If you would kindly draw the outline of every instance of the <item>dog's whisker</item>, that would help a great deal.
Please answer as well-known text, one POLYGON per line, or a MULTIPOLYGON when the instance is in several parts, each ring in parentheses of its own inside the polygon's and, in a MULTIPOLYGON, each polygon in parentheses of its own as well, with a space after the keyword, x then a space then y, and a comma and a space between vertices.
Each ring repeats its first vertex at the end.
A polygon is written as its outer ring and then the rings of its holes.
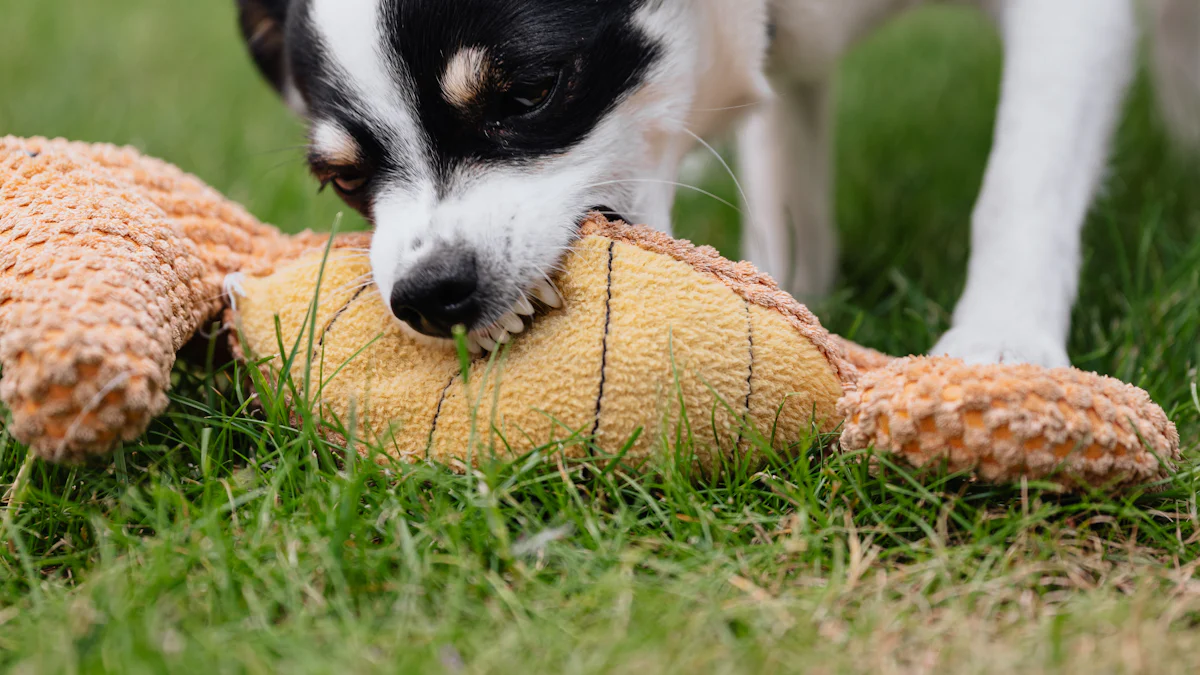
MULTIPOLYGON (((318 268, 327 263, 327 261, 323 259, 317 259, 315 260, 307 260, 303 262, 297 263, 294 266, 295 269, 299 269, 318 268)), ((339 256, 339 259, 350 261, 355 261, 369 258, 367 254, 363 253, 364 254, 356 254, 341 256, 339 256)))
POLYGON ((606 215, 619 216, 623 219, 646 220, 649 216, 648 212, 621 209, 619 212, 611 213, 602 212, 602 215, 606 215))
POLYGON ((699 135, 684 126, 683 130, 711 153, 717 160, 725 170, 733 182, 744 204, 749 204, 745 191, 741 182, 724 157, 709 143, 699 135))
POLYGON ((363 288, 369 287, 374 281, 373 275, 365 275, 349 281, 336 287, 328 289, 328 293, 340 293, 348 290, 353 291, 363 288))
POLYGON ((514 306, 513 311, 522 316, 531 316, 535 314, 535 309, 533 305, 529 300, 529 296, 525 290, 520 290, 520 296, 514 306))
POLYGON ((274 165, 265 170, 262 174, 265 176, 282 169, 301 164, 302 164, 306 161, 302 158, 293 158, 274 165))
POLYGON ((715 158, 729 176, 738 192, 742 202, 745 206, 746 212, 738 211, 747 222, 743 223, 743 231, 756 238, 756 242, 761 246, 765 243, 761 241, 762 230, 755 225, 759 222, 754 210, 754 206, 748 198, 742 183, 725 158, 708 142, 699 135, 686 127, 682 127, 685 132, 693 138, 715 158))
POLYGON ((345 285, 333 289, 329 289, 323 293, 325 293, 333 295, 356 292, 362 289, 371 287, 373 285, 373 281, 368 281, 345 285))
POLYGON ((306 144, 302 145, 297 145, 281 147, 250 153, 250 156, 255 157, 260 157, 279 154, 287 152, 303 151, 307 152, 310 148, 310 146, 306 144))
POLYGON ((717 112, 734 110, 738 110, 757 107, 762 105, 765 101, 760 99, 749 103, 731 106, 704 108, 692 108, 690 112, 717 112))
POLYGON ((693 191, 708 197, 734 210, 740 214, 742 210, 740 207, 725 199, 711 192, 700 187, 681 182, 661 179, 643 178, 633 178, 631 179, 617 179, 593 184, 585 187, 585 189, 591 189, 599 187, 629 183, 635 184, 640 183, 651 184, 672 185, 679 188, 693 191))

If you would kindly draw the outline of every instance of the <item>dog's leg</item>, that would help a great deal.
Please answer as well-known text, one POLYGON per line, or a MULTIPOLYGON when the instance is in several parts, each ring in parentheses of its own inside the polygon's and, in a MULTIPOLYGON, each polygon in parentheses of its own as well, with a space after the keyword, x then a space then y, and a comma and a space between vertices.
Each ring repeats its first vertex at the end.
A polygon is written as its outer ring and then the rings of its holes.
POLYGON ((830 151, 832 128, 829 87, 827 83, 798 83, 775 82, 776 96, 747 120, 739 135, 739 171, 745 194, 743 217, 743 256, 771 275, 793 294, 801 298, 819 297, 830 290, 837 270, 837 241, 831 215, 830 151))
POLYGON ((1069 365, 1066 348, 1071 312, 1078 288, 1081 228, 1106 164, 1108 141, 1118 121, 1122 100, 1134 70, 1137 28, 1132 0, 1007 0, 999 6, 1006 51, 1002 96, 993 148, 980 197, 973 215, 972 250, 966 288, 954 314, 953 327, 931 352, 961 357, 970 362, 1029 362, 1052 366, 1069 365))

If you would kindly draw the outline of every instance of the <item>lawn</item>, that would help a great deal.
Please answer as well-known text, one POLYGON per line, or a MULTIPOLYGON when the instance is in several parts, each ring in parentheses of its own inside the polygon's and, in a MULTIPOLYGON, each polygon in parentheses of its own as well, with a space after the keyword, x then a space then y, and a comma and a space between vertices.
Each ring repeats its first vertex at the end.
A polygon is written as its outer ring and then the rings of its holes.
MULTIPOLYGON (((107 465, 73 470, 26 462, 26 451, 0 431, 0 669, 22 672, 436 672, 463 673, 720 672, 1193 672, 1200 648, 1200 516, 1197 512, 1200 340, 1200 168, 1172 151, 1155 117, 1149 85, 1141 81, 1132 95, 1109 180, 1087 226, 1084 279, 1070 344, 1074 364, 1145 386, 1178 422, 1190 459, 1160 493, 1067 497, 1035 485, 987 489, 952 476, 920 482, 893 466, 871 476, 859 462, 803 456, 759 474, 706 484, 670 467, 642 480, 573 467, 499 466, 464 478, 434 466, 404 467, 349 461, 277 412, 245 414, 243 394, 218 386, 214 368, 181 366, 170 412, 107 465), (25 466, 21 491, 8 490, 25 466)), ((126 143, 184 166, 268 220, 291 230, 330 227, 342 207, 331 195, 318 195, 301 162, 302 130, 257 78, 235 34, 232 0, 0 0, 0 132, 126 143)), ((839 291, 814 308, 829 328, 895 354, 926 350, 944 328, 964 276, 970 208, 982 175, 998 84, 1000 46, 989 23, 965 9, 937 9, 904 18, 857 50, 845 65, 839 100, 837 212, 844 240, 839 291)), ((703 196, 685 194, 679 208, 679 233, 737 255, 737 213, 703 196)), ((704 187, 732 200, 732 184, 713 170, 704 187)))

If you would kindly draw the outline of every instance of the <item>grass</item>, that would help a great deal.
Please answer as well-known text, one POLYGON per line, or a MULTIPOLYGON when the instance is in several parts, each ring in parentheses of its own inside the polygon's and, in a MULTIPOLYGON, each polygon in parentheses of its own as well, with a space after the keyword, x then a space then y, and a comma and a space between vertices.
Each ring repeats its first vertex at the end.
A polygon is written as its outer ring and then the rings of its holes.
MULTIPOLYGON (((348 462, 276 406, 248 416, 245 392, 224 385, 229 372, 205 365, 180 369, 172 406, 143 439, 98 468, 64 469, 27 461, 25 450, 0 431, 0 487, 5 493, 22 470, 24 489, 5 499, 0 560, 0 668, 17 672, 681 672, 1191 672, 1200 643, 1198 467, 1190 460, 1160 494, 1062 496, 1033 485, 986 489, 953 477, 921 482, 894 466, 870 476, 856 461, 802 457, 776 462, 765 472, 707 484, 669 467, 643 480, 558 463, 493 466, 466 478, 435 467, 348 462)), ((301 130, 256 78, 234 34, 232 2, 0 0, 0 132, 130 143, 186 167, 270 221, 291 229, 329 227, 341 206, 316 192, 300 163, 301 130)), ((921 351, 943 330, 964 276, 969 212, 985 161, 998 79, 999 44, 987 22, 968 11, 936 10, 903 19, 854 53, 842 74, 837 207, 844 242, 841 289, 816 309, 829 328, 894 353, 921 351)), ((1113 170, 1087 227, 1085 274, 1070 344, 1075 364, 1144 386, 1173 414, 1192 458, 1200 417, 1195 391, 1200 329, 1200 170, 1172 152, 1141 81, 1114 150, 1113 170)), ((736 214, 709 200, 685 194, 679 208, 681 233, 736 255, 736 214)), ((715 174, 706 187, 733 199, 733 186, 715 174)))

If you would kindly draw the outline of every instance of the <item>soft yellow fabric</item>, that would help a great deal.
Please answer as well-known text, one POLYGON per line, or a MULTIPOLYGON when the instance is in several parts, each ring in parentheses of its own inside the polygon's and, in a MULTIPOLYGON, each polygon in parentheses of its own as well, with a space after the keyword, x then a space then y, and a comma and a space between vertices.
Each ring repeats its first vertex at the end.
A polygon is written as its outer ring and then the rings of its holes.
POLYGON ((754 376, 751 381, 752 389, 750 412, 751 425, 776 447, 803 439, 813 430, 823 432, 836 428, 843 418, 837 414, 837 401, 843 390, 842 384, 831 373, 827 359, 806 340, 796 340, 796 329, 778 312, 751 304, 750 309, 753 325, 754 376))
POLYGON ((652 460, 665 448, 676 448, 678 437, 690 438, 701 465, 713 466, 719 454, 748 453, 753 437, 771 439, 781 451, 806 438, 811 429, 827 432, 837 428, 836 403, 843 390, 836 370, 824 354, 779 311, 754 304, 717 277, 676 258, 596 234, 580 239, 558 280, 566 308, 544 313, 499 356, 473 360, 465 382, 455 352, 418 342, 401 331, 374 288, 355 288, 370 267, 360 253, 334 250, 325 264, 312 360, 305 359, 310 306, 321 256, 314 252, 267 278, 246 280, 238 309, 243 346, 251 356, 273 357, 274 368, 281 367, 276 315, 286 349, 301 345, 292 370, 293 381, 302 384, 307 363, 312 363, 310 400, 347 425, 356 419, 358 433, 406 462, 430 459, 456 467, 491 455, 507 459, 559 440, 569 456, 589 452, 583 440, 593 438, 604 452, 617 453, 639 429, 641 435, 626 456, 631 461, 652 460))
POLYGON ((750 359, 746 302, 717 279, 697 274, 688 264, 618 242, 612 250, 612 296, 608 355, 598 437, 602 446, 620 446, 641 428, 643 436, 629 455, 636 459, 644 458, 663 436, 671 447, 690 432, 698 446, 729 448, 737 443, 749 385, 750 359), (686 411, 688 427, 679 426, 681 411, 686 411))
MULTIPOLYGON (((492 359, 480 359, 472 365, 467 386, 459 376, 446 394, 430 453, 432 459, 452 465, 473 445, 475 452, 506 455, 506 441, 517 453, 580 434, 590 434, 595 420, 596 399, 599 392, 604 332, 608 242, 591 237, 578 243, 580 254, 569 257, 560 286, 566 309, 540 317, 533 329, 515 341, 505 355, 492 359)), ((579 443, 567 448, 568 455, 580 456, 585 449, 579 443)))

